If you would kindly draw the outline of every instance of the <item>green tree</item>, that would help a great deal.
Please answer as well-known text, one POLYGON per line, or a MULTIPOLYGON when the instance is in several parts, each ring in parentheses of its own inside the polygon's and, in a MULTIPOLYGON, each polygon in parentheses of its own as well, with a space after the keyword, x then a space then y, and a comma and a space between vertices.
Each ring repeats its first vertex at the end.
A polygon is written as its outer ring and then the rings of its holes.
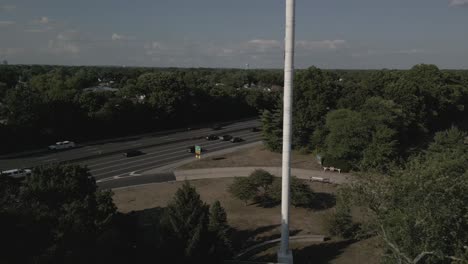
POLYGON ((328 227, 330 234, 335 236, 339 236, 346 239, 352 238, 355 234, 355 227, 349 208, 337 207, 335 211, 328 221, 328 227))
POLYGON ((218 263, 221 262, 231 255, 231 242, 229 239, 229 235, 228 233, 230 228, 227 221, 227 215, 225 209, 221 205, 219 201, 215 201, 210 207, 209 226, 208 228, 214 237, 212 247, 209 254, 214 257, 214 258, 218 263))
POLYGON ((239 200, 244 201, 245 205, 247 205, 248 201, 253 199, 256 197, 257 193, 257 188, 253 182, 248 178, 238 177, 236 177, 233 182, 228 188, 229 193, 239 200))
POLYGON ((256 186, 257 190, 261 192, 261 195, 266 195, 268 189, 272 183, 274 178, 272 174, 264 170, 258 169, 257 169, 250 174, 249 178, 252 183, 256 186))
POLYGON ((175 260, 181 262, 188 261, 196 263, 206 258, 210 247, 210 237, 208 232, 209 214, 209 207, 201 199, 195 188, 191 186, 187 181, 177 191, 173 199, 168 205, 166 209, 166 217, 164 223, 166 230, 165 236, 167 244, 167 249, 174 253, 175 260))
POLYGON ((324 71, 314 67, 311 67, 306 70, 298 72, 295 81, 294 103, 293 120, 293 147, 308 146, 310 137, 315 129, 324 124, 325 117, 329 111, 336 108, 337 102, 341 95, 341 87, 337 81, 340 78, 333 73, 324 71))
POLYGON ((455 128, 435 135, 435 140, 429 147, 428 151, 411 159, 403 170, 392 171, 389 177, 362 177, 362 181, 353 185, 353 192, 356 196, 358 205, 368 209, 368 216, 369 224, 382 240, 389 255, 389 262, 394 263, 452 263, 457 259, 463 259, 468 239, 468 222, 466 205, 468 201, 468 146, 463 142, 466 134, 455 128))
POLYGON ((98 191, 95 181, 91 176, 88 169, 78 166, 69 165, 65 166, 54 165, 52 166, 34 168, 32 176, 27 177, 20 187, 18 192, 13 194, 15 199, 6 202, 0 211, 2 222, 0 226, 4 239, 8 239, 9 248, 0 257, 5 259, 7 263, 11 261, 26 263, 80 263, 93 261, 94 256, 98 255, 98 250, 94 247, 97 237, 106 229, 116 212, 116 208, 112 201, 111 192, 98 191))
POLYGON ((332 157, 338 159, 343 159, 354 164, 355 167, 360 160, 361 160, 363 151, 369 143, 370 138, 369 127, 368 125, 360 113, 346 109, 341 109, 330 112, 327 116, 326 125, 329 132, 326 138, 326 142, 327 154, 332 157))
POLYGON ((291 200, 291 204, 296 207, 310 207, 312 202, 314 198, 314 194, 312 190, 309 185, 304 182, 304 181, 299 179, 296 177, 291 177, 290 184, 291 200))
POLYGON ((379 126, 372 136, 372 140, 363 153, 363 158, 360 165, 361 169, 366 170, 376 170, 380 172, 387 172, 392 166, 396 164, 397 154, 397 147, 396 132, 393 130, 385 126, 379 126))
POLYGON ((272 151, 279 152, 282 147, 282 116, 280 110, 273 110, 273 112, 268 110, 264 110, 261 117, 262 125, 262 133, 264 141, 268 149, 272 151))
MULTIPOLYGON (((290 178, 290 194, 291 204, 296 207, 310 207, 312 202, 313 202, 314 196, 313 190, 311 189, 309 185, 305 183, 301 180, 294 176, 290 178)), ((281 178, 275 178, 272 185, 269 189, 268 194, 271 200, 277 203, 281 202, 282 188, 282 182, 281 178)))

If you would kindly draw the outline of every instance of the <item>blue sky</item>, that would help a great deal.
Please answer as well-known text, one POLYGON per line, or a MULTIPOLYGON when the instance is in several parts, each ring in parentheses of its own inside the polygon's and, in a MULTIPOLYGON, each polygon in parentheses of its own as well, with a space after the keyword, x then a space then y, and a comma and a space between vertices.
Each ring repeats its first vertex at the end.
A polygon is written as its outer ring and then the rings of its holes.
MULTIPOLYGON (((6 59, 13 64, 116 65, 136 66, 179 67, 244 67, 247 63, 252 68, 283 68, 284 8, 285 0, 73 0, 0 0, 0 60, 6 59)), ((442 68, 468 68, 468 0, 296 0, 296 68, 304 68, 313 65, 323 68, 408 68, 419 63, 433 63, 442 68)))

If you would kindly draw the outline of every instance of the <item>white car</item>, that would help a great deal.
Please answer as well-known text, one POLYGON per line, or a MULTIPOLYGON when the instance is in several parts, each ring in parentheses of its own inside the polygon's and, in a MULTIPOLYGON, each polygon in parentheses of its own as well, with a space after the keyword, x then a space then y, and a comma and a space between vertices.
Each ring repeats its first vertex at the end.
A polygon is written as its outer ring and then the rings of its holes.
POLYGON ((63 141, 61 142, 57 142, 53 145, 48 146, 48 149, 51 150, 59 150, 73 148, 75 147, 75 143, 71 141, 63 141))
POLYGON ((0 175, 4 176, 3 175, 14 178, 22 178, 28 176, 30 176, 32 173, 33 172, 29 169, 15 169, 11 170, 2 171, 0 174, 0 175))

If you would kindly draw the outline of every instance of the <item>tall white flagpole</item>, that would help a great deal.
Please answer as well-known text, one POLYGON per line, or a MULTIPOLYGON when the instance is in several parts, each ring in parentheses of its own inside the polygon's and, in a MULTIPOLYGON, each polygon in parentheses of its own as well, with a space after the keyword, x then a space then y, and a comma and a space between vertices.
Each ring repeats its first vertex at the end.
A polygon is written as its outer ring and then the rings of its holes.
POLYGON ((294 72, 294 57, 295 25, 295 0, 286 0, 285 52, 284 81, 284 100, 283 119, 282 172, 282 190, 281 213, 281 243, 278 255, 278 262, 292 264, 293 260, 292 254, 289 248, 289 216, 290 194, 290 167, 292 119, 293 82, 294 72))

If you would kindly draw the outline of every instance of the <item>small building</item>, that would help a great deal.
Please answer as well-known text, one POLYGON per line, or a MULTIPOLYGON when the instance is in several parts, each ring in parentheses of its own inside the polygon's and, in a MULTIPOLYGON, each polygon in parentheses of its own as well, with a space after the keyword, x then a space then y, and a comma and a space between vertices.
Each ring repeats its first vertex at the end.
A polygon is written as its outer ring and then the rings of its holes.
POLYGON ((120 89, 114 88, 113 88, 106 86, 94 86, 96 87, 91 87, 83 89, 83 91, 88 92, 116 92, 120 89))

